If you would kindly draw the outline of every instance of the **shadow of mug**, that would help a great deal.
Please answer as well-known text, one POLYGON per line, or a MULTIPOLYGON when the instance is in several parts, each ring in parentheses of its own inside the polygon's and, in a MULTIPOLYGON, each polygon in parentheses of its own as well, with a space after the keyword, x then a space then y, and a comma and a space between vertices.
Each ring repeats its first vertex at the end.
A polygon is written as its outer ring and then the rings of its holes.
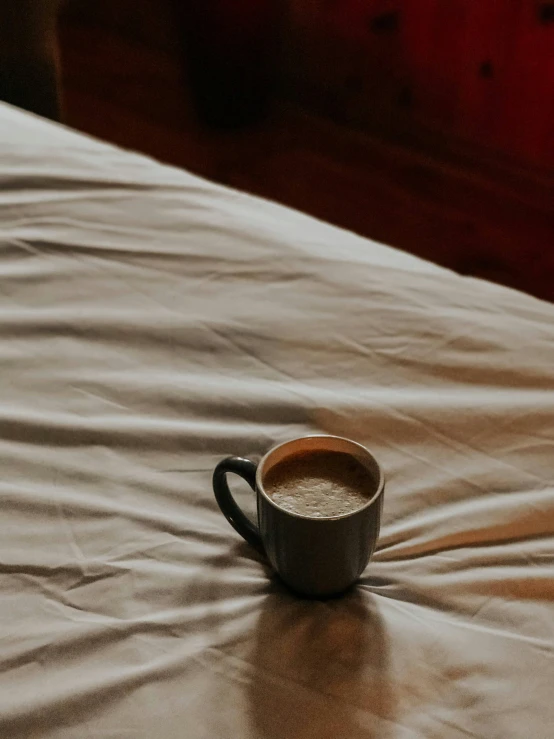
POLYGON ((255 630, 253 654, 249 660, 254 673, 249 683, 248 708, 253 726, 252 735, 260 739, 334 739, 342 736, 351 739, 385 739, 389 735, 388 724, 393 712, 392 693, 387 673, 388 653, 386 632, 378 609, 376 596, 353 589, 341 597, 322 601, 296 599, 278 580, 273 580, 270 594, 265 601, 255 630))

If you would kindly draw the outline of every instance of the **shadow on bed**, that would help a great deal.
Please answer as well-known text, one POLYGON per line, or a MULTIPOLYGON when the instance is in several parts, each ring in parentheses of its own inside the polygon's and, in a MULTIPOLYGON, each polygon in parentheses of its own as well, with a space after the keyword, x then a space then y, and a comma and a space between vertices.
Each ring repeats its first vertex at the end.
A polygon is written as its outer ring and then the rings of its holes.
POLYGON ((261 739, 313 739, 336 739, 343 736, 352 739, 386 739, 389 735, 387 723, 393 720, 393 698, 388 677, 388 657, 387 638, 377 606, 377 599, 354 589, 342 597, 325 601, 307 601, 295 597, 278 581, 274 579, 257 625, 254 652, 249 661, 253 670, 249 686, 249 710, 253 724, 253 735, 261 739))

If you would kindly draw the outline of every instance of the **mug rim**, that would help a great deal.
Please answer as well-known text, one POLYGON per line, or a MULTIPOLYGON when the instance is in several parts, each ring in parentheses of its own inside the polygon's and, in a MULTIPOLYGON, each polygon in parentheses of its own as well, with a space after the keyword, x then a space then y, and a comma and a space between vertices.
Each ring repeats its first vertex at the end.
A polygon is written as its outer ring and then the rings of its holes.
POLYGON ((383 469, 377 459, 367 447, 346 437, 326 434, 312 434, 304 436, 297 437, 278 444, 267 451, 258 464, 256 471, 256 489, 270 505, 283 513, 292 517, 315 522, 325 522, 345 519, 361 513, 373 505, 383 493, 385 485, 385 477, 383 469), (262 481, 264 465, 271 455, 283 447, 293 443, 310 439, 331 440, 345 442, 358 448, 371 459, 378 472, 378 479, 375 492, 364 505, 349 512, 332 516, 310 516, 290 511, 277 504, 268 494, 265 490, 262 481))

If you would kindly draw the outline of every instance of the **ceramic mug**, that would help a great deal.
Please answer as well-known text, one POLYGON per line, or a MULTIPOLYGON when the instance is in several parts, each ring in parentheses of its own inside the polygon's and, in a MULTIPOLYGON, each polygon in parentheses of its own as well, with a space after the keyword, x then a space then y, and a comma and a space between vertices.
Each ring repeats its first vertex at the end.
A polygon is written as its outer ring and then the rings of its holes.
POLYGON ((384 474, 376 459, 365 447, 355 442, 341 437, 317 435, 295 439, 272 448, 257 465, 252 461, 238 457, 230 457, 223 460, 216 467, 213 476, 214 493, 220 509, 234 529, 250 544, 265 555, 285 583, 299 594, 314 597, 325 597, 339 594, 354 583, 366 567, 375 549, 379 534, 384 492, 384 474), (310 451, 342 452, 352 456, 367 469, 372 483, 367 502, 363 506, 345 514, 331 517, 310 517, 285 510, 269 497, 264 487, 264 481, 270 469, 278 463, 285 463, 288 457, 310 451), (235 501, 228 487, 226 477, 229 472, 242 476, 257 494, 257 526, 245 515, 235 501))

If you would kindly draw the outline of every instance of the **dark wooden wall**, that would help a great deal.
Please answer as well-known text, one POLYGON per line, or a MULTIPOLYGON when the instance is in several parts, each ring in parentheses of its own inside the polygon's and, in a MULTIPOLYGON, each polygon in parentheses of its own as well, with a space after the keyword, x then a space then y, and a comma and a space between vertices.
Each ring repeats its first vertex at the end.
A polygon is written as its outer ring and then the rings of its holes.
POLYGON ((224 9, 228 20, 228 36, 239 35, 248 15, 259 16, 259 7, 280 5, 287 15, 282 30, 284 54, 282 60, 284 82, 282 93, 323 116, 357 128, 383 130, 408 137, 417 132, 428 132, 468 142, 540 169, 554 169, 554 0, 69 0, 66 12, 154 47, 177 54, 183 33, 182 19, 192 7, 224 9))
POLYGON ((91 28, 104 29, 115 35, 134 40, 146 47, 175 53, 179 46, 180 30, 177 25, 178 5, 186 5, 192 0, 64 0, 62 19, 62 27, 78 24, 91 28))
POLYGON ((377 125, 406 131, 415 126, 437 131, 480 145, 543 168, 554 168, 554 1, 543 0, 290 0, 289 76, 298 94, 325 114, 356 126, 377 125))

